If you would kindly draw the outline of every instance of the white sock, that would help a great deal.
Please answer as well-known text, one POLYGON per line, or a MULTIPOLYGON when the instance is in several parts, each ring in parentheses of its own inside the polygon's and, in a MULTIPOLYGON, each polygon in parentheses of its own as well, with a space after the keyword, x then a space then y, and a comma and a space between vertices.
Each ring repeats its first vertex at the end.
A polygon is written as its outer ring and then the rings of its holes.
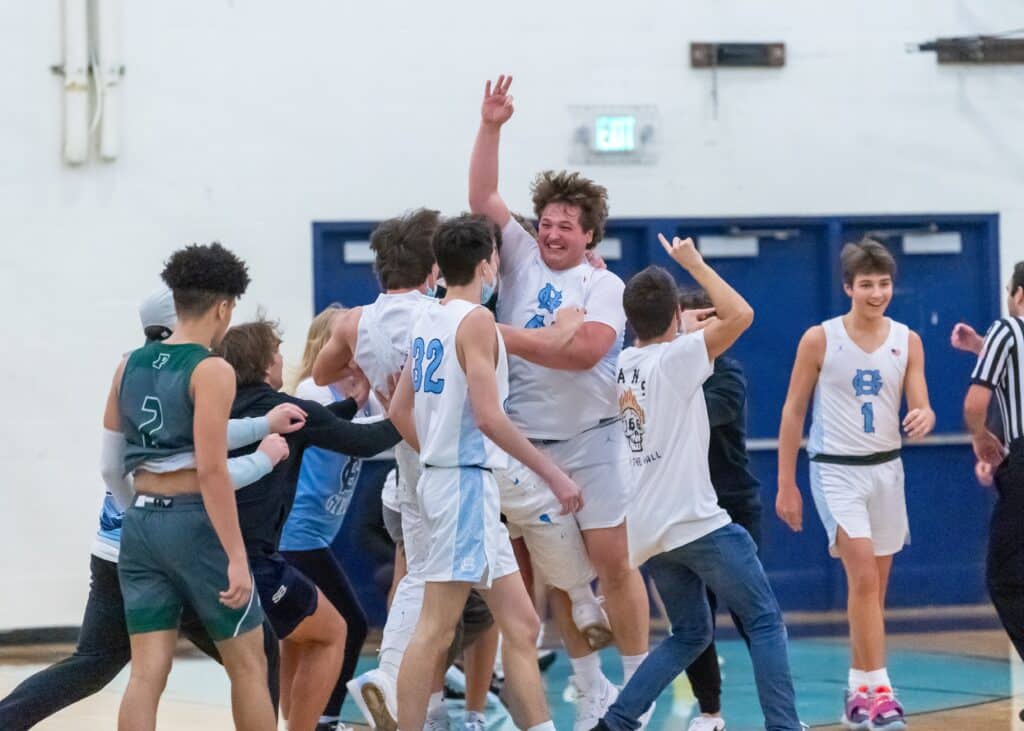
POLYGON ((572 587, 566 591, 571 601, 574 605, 580 603, 593 602, 597 600, 588 582, 572 587))
POLYGON ((478 721, 482 723, 486 721, 486 717, 484 713, 476 711, 466 711, 465 720, 467 724, 474 721, 478 721))
POLYGON ((526 731, 557 731, 553 721, 549 720, 539 724, 531 727, 526 731))
POLYGON ((621 656, 622 665, 623 665, 624 684, 627 684, 638 668, 649 654, 646 652, 638 655, 628 656, 621 656))
POLYGON ((327 724, 336 722, 340 720, 338 716, 321 716, 318 723, 321 724, 327 724))
POLYGON ((882 668, 866 672, 867 684, 873 689, 882 686, 890 688, 892 687, 886 667, 882 668))
POLYGON ((440 708, 444 702, 443 691, 439 691, 431 694, 428 702, 428 706, 427 710, 428 714, 433 712, 440 708))
POLYGON ((595 685, 600 684, 604 676, 601 670, 599 654, 593 652, 580 658, 570 658, 570 662, 575 676, 577 684, 581 690, 586 691, 595 685))
POLYGON ((870 683, 867 671, 851 668, 850 667, 848 675, 848 689, 851 691, 855 691, 864 686, 870 686, 870 683))

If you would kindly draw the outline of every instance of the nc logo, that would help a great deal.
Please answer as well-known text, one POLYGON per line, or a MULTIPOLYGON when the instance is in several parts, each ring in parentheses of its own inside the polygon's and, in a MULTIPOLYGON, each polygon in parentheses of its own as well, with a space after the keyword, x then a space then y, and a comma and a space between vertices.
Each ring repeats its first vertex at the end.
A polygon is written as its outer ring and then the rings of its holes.
POLYGON ((858 369, 855 376, 852 381, 855 396, 877 396, 881 391, 883 384, 882 378, 879 370, 864 370, 858 369))
POLYGON ((562 292, 555 289, 550 282, 542 288, 538 294, 538 305, 543 309, 553 314, 561 305, 563 298, 562 292))

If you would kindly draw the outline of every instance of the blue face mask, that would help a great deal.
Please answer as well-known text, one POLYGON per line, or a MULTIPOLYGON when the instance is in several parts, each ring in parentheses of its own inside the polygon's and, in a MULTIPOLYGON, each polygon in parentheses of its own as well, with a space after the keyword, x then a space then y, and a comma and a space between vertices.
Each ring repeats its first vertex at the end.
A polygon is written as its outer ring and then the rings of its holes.
POLYGON ((436 297, 436 285, 434 286, 428 286, 425 292, 425 296, 433 298, 436 297))
POLYGON ((482 304, 486 305, 496 293, 498 282, 496 277, 494 283, 482 282, 481 301, 482 304))

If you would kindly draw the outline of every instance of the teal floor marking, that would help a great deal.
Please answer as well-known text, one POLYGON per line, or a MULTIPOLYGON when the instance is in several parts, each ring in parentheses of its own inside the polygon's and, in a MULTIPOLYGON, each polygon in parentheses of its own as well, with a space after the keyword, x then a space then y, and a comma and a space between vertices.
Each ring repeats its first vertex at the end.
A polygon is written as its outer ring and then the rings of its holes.
MULTIPOLYGON (((1007 662, 950 654, 900 650, 889 653, 888 669, 908 713, 939 710, 994 700, 1011 694, 1010 666, 1007 662)), ((813 726, 835 723, 841 711, 842 693, 846 682, 848 651, 844 644, 828 640, 798 639, 790 641, 790 658, 801 720, 813 726)), ((731 731, 752 731, 763 728, 763 720, 757 698, 749 657, 744 644, 738 640, 726 640, 717 645, 723 663, 723 713, 731 731)), ((695 702, 685 679, 679 679, 659 697, 655 714, 649 727, 650 731, 683 731, 692 713, 696 713, 695 702)), ((560 652, 558 659, 544 675, 547 697, 558 729, 572 729, 574 706, 567 698, 566 689, 571 670, 564 652, 560 652)), ((514 727, 503 708, 489 708, 488 731, 513 731, 514 727)), ((613 682, 621 682, 621 668, 615 652, 607 650, 602 653, 603 669, 613 682)), ((462 702, 451 702, 452 730, 461 731, 462 702)), ((346 701, 343 718, 358 719, 359 715, 351 701, 346 701)), ((361 661, 358 673, 374 666, 374 660, 367 658, 361 661)))

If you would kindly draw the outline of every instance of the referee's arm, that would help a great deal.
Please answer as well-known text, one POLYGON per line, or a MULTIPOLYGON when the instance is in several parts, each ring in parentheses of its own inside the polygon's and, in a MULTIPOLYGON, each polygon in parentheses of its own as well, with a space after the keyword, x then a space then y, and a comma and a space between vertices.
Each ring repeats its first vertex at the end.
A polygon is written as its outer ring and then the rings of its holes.
POLYGON ((989 431, 986 423, 992 392, 1003 377, 1011 358, 1016 358, 1015 339, 1010 326, 1005 320, 999 320, 990 327, 971 377, 971 383, 964 404, 964 421, 971 436, 976 458, 995 466, 1001 462, 1005 454, 1002 442, 989 431))

